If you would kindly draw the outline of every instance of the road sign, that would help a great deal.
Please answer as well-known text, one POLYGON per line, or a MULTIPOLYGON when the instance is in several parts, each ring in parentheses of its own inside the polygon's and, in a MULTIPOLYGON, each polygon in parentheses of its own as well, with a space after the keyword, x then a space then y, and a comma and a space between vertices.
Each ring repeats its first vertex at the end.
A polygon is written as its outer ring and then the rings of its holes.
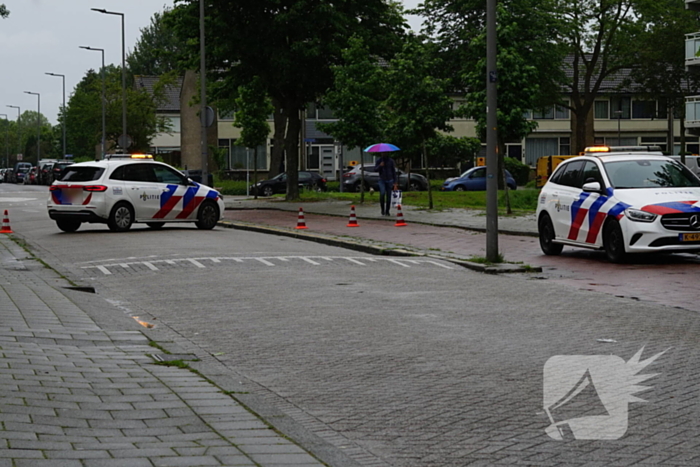
POLYGON ((17 161, 22 161, 23 159, 23 154, 17 154, 17 161))
POLYGON ((121 148, 125 150, 131 146, 133 142, 132 138, 127 134, 127 135, 122 134, 118 138, 118 143, 121 148))

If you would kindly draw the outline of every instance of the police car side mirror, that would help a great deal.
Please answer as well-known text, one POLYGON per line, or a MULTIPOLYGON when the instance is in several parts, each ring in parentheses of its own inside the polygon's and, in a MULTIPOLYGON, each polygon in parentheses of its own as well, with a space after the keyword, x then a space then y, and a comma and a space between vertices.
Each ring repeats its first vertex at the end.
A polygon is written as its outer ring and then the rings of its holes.
POLYGON ((196 184, 190 177, 186 178, 183 184, 185 185, 192 186, 196 186, 196 184))
POLYGON ((599 193, 602 191, 600 183, 596 181, 586 182, 582 187, 583 192, 595 192, 599 193))

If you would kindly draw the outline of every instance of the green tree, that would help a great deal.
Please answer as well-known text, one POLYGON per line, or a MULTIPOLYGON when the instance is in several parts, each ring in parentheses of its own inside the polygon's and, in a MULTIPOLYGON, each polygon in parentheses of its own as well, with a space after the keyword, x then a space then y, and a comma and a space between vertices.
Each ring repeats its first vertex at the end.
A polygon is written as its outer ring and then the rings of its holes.
MULTIPOLYGON (((102 75, 90 69, 75 89, 67 104, 66 115, 67 128, 72 129, 67 134, 67 147, 77 157, 87 157, 94 158, 99 152, 102 130, 102 75)), ((127 110, 128 134, 132 137, 133 143, 129 150, 133 152, 149 152, 151 140, 156 133, 168 129, 164 119, 156 115, 157 101, 158 97, 127 86, 127 110)), ((110 65, 105 68, 106 136, 106 151, 114 150, 117 138, 121 133, 122 99, 121 68, 110 65)))
MULTIPOLYGON (((685 69, 685 50, 684 46, 685 34, 695 32, 699 29, 697 12, 686 10, 682 0, 655 0, 645 1, 639 0, 636 9, 641 19, 647 26, 640 36, 636 53, 636 62, 633 67, 631 76, 650 100, 657 100, 666 106, 658 116, 662 118, 665 111, 670 117, 675 113, 684 116, 684 97, 696 93, 700 83, 700 75, 685 69)), ((673 127, 672 120, 669 128, 668 147, 669 154, 673 154, 673 127)), ((685 152, 683 124, 681 127, 681 153, 683 158, 685 152)), ((632 84, 630 79, 626 84, 632 84)))
MULTIPOLYGON (((519 141, 536 128, 536 123, 526 120, 525 111, 552 105, 561 100, 561 86, 565 78, 562 68, 562 61, 566 51, 558 41, 565 27, 556 13, 556 0, 501 0, 498 4, 497 44, 498 96, 498 130, 500 142, 499 146, 501 157, 504 151, 504 142, 519 141)), ((438 44, 445 63, 443 76, 452 80, 454 89, 467 89, 466 104, 459 112, 477 120, 478 135, 484 134, 486 124, 486 58, 485 2, 477 0, 467 0, 456 3, 450 0, 427 0, 416 12, 426 16, 425 31, 438 44)))
POLYGON ((0 18, 6 18, 8 17, 10 12, 9 11, 4 4, 0 4, 0 18))
POLYGON ((141 35, 133 50, 126 58, 129 71, 134 75, 140 75, 161 76, 179 69, 179 61, 184 53, 185 45, 184 40, 180 39, 166 18, 173 13, 167 8, 162 13, 156 12, 151 18, 151 22, 147 27, 140 29, 141 35))
MULTIPOLYGON (((280 116, 287 121, 284 143, 287 173, 287 199, 298 199, 299 136, 301 128, 301 113, 309 102, 318 102, 333 82, 332 65, 340 63, 342 50, 347 47, 348 39, 354 34, 360 34, 374 53, 382 55, 396 45, 405 26, 400 5, 382 0, 350 0, 339 3, 326 0, 221 0, 207 3, 207 43, 216 45, 207 50, 207 64, 212 80, 230 81, 231 85, 218 89, 234 89, 258 76, 275 107, 275 116, 280 116)), ((176 29, 181 38, 198 38, 199 0, 179 0, 174 10, 178 17, 176 29)), ((198 50, 191 52, 191 66, 198 62, 198 50)), ((191 45, 198 47, 193 39, 191 45)))
MULTIPOLYGON (((390 90, 385 105, 388 115, 387 135, 390 141, 398 142, 404 150, 417 150, 421 153, 428 180, 430 180, 430 166, 433 161, 427 151, 427 141, 436 137, 437 130, 452 131, 452 126, 447 123, 453 116, 452 101, 448 94, 449 81, 433 76, 434 71, 440 69, 441 61, 436 55, 434 45, 422 43, 418 38, 413 38, 405 43, 402 51, 391 61, 387 74, 387 80, 390 90)), ((428 183, 429 208, 433 209, 432 185, 428 183)))
POLYGON ((428 153, 432 155, 432 160, 435 167, 456 167, 461 164, 473 164, 475 156, 478 154, 482 147, 479 139, 471 137, 456 137, 440 133, 436 133, 435 137, 426 142, 428 153))
MULTIPOLYGON (((240 138, 236 140, 236 145, 254 148, 254 171, 253 186, 257 186, 258 147, 266 143, 270 130, 267 120, 273 108, 263 89, 260 79, 256 77, 246 86, 240 86, 238 90, 238 96, 236 99, 236 104, 237 110, 234 117, 234 126, 242 129, 240 138)), ((257 189, 254 194, 255 199, 257 199, 257 189)))
MULTIPOLYGON (((342 52, 343 64, 331 67, 335 78, 333 86, 324 96, 323 103, 332 109, 339 121, 317 125, 319 129, 333 136, 350 149, 358 147, 362 149, 368 145, 382 140, 384 122, 381 104, 385 98, 384 74, 379 66, 377 58, 373 57, 362 39, 355 36, 350 39, 349 47, 342 52)), ((364 172, 361 171, 362 179, 360 185, 360 202, 364 203, 364 172)), ((364 165, 364 153, 361 157, 364 165)))

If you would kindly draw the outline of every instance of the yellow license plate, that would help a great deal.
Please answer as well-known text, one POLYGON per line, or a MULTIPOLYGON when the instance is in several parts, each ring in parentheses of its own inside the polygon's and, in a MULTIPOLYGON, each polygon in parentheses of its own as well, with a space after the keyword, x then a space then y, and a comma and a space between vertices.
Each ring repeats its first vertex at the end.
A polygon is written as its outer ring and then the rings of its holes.
POLYGON ((685 242, 700 241, 700 233, 683 233, 685 234, 680 234, 680 240, 681 242, 685 242))

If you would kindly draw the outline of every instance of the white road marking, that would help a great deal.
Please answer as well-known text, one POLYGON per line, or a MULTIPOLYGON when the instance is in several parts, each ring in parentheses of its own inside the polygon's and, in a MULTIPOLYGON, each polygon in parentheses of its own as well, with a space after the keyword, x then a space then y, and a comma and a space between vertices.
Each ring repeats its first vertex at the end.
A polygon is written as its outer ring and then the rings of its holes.
POLYGON ((143 261, 145 262, 141 263, 143 264, 148 268, 154 271, 158 271, 159 269, 150 262, 143 261))
POLYGON ((132 261, 128 262, 121 260, 99 265, 82 266, 81 269, 96 269, 107 275, 112 274, 109 267, 119 267, 124 269, 133 270, 135 265, 141 265, 153 271, 158 271, 157 262, 172 265, 179 265, 183 262, 188 262, 201 269, 207 268, 201 261, 210 261, 215 264, 219 264, 225 261, 232 261, 240 264, 249 261, 256 261, 266 266, 276 266, 275 261, 289 263, 291 259, 298 259, 315 266, 321 266, 320 260, 331 262, 338 260, 344 260, 360 266, 366 266, 366 262, 372 262, 376 263, 381 261, 406 268, 416 265, 429 264, 447 269, 455 268, 434 260, 401 258, 375 257, 364 256, 356 257, 338 256, 334 257, 324 256, 299 256, 292 256, 216 257, 181 258, 176 260, 170 259, 159 260, 155 259, 132 261))

